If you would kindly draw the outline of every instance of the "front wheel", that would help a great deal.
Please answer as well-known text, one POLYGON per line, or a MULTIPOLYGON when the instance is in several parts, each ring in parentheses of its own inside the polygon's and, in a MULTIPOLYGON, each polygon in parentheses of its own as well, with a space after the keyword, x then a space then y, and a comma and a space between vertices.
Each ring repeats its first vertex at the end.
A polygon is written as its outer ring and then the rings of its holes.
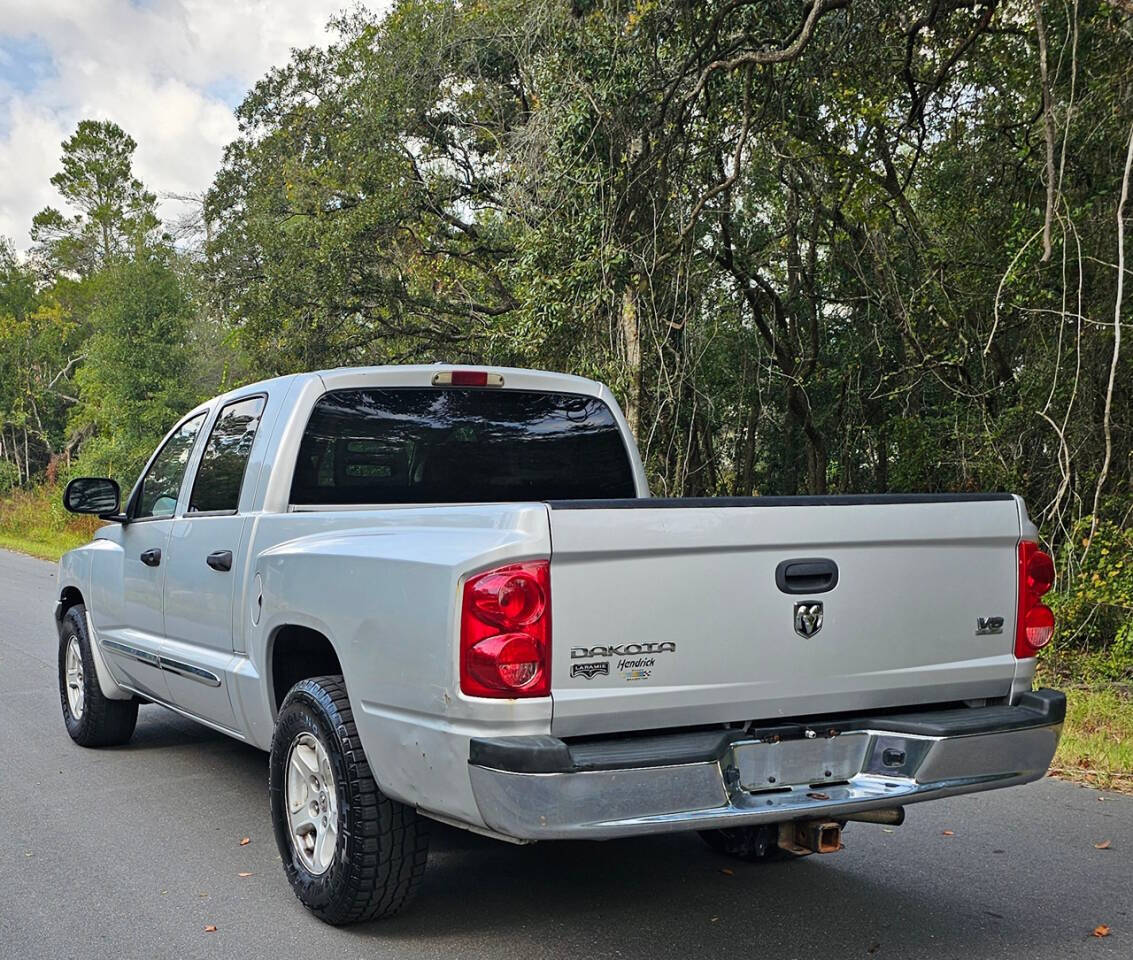
POLYGON ((414 809, 386 797, 377 786, 360 743, 342 677, 328 676, 303 680, 293 687, 282 704, 273 738, 269 766, 269 788, 274 832, 286 875, 298 899, 321 920, 337 926, 392 915, 407 904, 418 887, 426 865, 428 842, 427 822, 414 809))
POLYGON ((75 742, 86 747, 104 747, 124 744, 132 737, 137 721, 138 703, 132 700, 110 700, 102 694, 94 664, 90 638, 87 631, 85 606, 78 604, 68 610, 60 626, 58 660, 59 691, 64 720, 68 733, 75 742))

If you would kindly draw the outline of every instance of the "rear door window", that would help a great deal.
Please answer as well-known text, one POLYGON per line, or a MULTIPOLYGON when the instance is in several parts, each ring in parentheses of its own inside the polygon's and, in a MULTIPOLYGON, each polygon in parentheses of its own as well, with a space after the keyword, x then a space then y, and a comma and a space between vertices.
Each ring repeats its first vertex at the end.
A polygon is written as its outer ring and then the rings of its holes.
POLYGON ((189 502, 189 512, 237 512, 243 479, 266 398, 261 395, 236 401, 222 408, 209 435, 197 472, 189 502))
POLYGON ((293 505, 451 503, 635 497, 632 465, 619 426, 608 406, 598 398, 563 393, 465 388, 389 388, 334 391, 318 400, 302 439, 291 490, 293 505))

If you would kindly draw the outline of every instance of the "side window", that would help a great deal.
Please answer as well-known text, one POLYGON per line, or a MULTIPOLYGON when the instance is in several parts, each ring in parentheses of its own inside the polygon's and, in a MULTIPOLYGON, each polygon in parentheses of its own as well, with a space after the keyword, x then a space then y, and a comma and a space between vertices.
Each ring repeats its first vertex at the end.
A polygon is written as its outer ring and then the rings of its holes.
POLYGON ((233 402, 222 408, 213 427, 202 455, 189 502, 189 512, 233 512, 237 510, 242 483, 255 435, 265 403, 265 397, 259 396, 233 402))
POLYGON ((131 516, 135 519, 173 516, 186 466, 196 438, 206 415, 202 412, 182 424, 169 438, 159 452, 141 481, 136 508, 131 516))

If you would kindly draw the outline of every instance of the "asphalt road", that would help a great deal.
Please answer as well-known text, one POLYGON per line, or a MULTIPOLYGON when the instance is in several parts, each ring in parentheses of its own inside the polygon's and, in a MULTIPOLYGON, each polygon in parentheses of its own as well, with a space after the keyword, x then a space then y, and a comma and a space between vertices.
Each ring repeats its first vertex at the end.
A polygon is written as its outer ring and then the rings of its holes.
POLYGON ((422 893, 406 915, 346 930, 326 927, 306 913, 292 895, 280 867, 268 820, 265 755, 154 706, 142 708, 135 738, 127 747, 93 752, 72 744, 62 724, 56 683, 57 644, 50 611, 55 592, 54 566, 0 550, 0 960, 35 958, 264 958, 573 957, 668 958, 741 956, 763 958, 1042 958, 1133 957, 1133 799, 1054 781, 913 807, 903 828, 850 824, 842 853, 784 864, 750 865, 720 859, 691 834, 610 842, 510 846, 437 826, 422 893), (1090 935, 1099 923, 1111 928, 1104 940, 1090 935))

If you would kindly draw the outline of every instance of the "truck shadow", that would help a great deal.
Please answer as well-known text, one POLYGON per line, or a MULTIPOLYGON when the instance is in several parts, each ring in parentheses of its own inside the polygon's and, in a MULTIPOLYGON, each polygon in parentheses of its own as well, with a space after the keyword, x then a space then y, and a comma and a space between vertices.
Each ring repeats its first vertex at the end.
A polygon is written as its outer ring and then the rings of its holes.
MULTIPOLYGON (((1093 919, 1069 915, 1059 892, 1065 886, 1093 883, 1081 861, 1066 861, 1058 884, 1034 883, 1022 897, 1019 885, 1034 873, 1024 845, 1015 852, 979 850, 972 865, 952 853, 946 865, 933 860, 940 827, 918 821, 888 837, 875 825, 850 824, 842 853, 785 863, 747 864, 715 855, 692 833, 604 842, 575 841, 514 846, 434 823, 428 868, 418 897, 403 916, 339 930, 323 926, 294 902, 270 852, 255 869, 263 871, 266 896, 274 897, 297 927, 350 953, 478 955, 655 958, 742 954, 771 957, 999 957, 1064 947, 1067 954, 1082 948, 1093 919)), ((152 770, 151 751, 165 756, 168 774, 209 772, 210 781, 219 776, 234 795, 247 798, 241 827, 257 837, 271 837, 264 792, 267 755, 177 716, 149 708, 132 745, 121 750, 128 765, 152 770)), ((208 825, 202 811, 200 831, 208 825)))
MULTIPOLYGON (((516 955, 659 957, 720 956, 736 953, 766 957, 845 956, 984 956, 990 938, 1002 956, 1037 945, 1033 924, 1009 919, 962 888, 942 901, 937 888, 876 880, 878 871, 864 851, 783 863, 749 864, 725 859, 709 851, 693 833, 605 842, 558 842, 518 848, 445 827, 435 829, 428 870, 418 899, 405 915, 351 930, 384 941, 453 940, 476 934, 478 950, 516 955)), ((1005 902, 1018 901, 1009 891, 1020 874, 1012 868, 1002 887, 1005 902)))

